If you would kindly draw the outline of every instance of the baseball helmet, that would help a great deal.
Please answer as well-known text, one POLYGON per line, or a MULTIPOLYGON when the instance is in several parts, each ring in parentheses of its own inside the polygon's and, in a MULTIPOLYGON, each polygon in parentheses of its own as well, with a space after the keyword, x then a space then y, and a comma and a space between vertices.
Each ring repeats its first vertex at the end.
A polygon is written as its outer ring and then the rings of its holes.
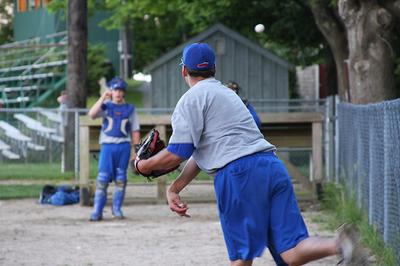
POLYGON ((117 90, 117 89, 121 90, 126 91, 127 85, 127 84, 122 78, 118 77, 114 77, 111 81, 108 82, 107 86, 112 90, 117 90))
POLYGON ((228 81, 226 84, 226 86, 234 91, 238 94, 239 94, 240 87, 239 84, 234 81, 228 81))

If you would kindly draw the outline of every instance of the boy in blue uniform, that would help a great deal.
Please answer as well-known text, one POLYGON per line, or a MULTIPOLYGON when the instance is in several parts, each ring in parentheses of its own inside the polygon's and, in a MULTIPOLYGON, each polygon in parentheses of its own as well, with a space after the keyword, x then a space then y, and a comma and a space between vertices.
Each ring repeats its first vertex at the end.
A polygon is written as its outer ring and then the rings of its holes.
MULTIPOLYGON (((254 108, 247 99, 243 98, 241 99, 249 111, 257 125, 258 128, 260 128, 261 124, 260 118, 258 116, 254 108)), ((229 82, 225 85, 232 90, 238 95, 239 95, 239 90, 241 89, 238 83, 234 81, 227 81, 229 82)))
POLYGON ((103 118, 100 140, 101 148, 99 160, 99 170, 96 182, 96 189, 94 201, 94 208, 90 218, 91 221, 98 221, 103 219, 103 209, 106 203, 107 197, 107 188, 109 183, 115 181, 115 190, 113 195, 112 210, 112 215, 116 218, 122 219, 123 215, 121 208, 124 199, 127 180, 127 170, 130 158, 134 159, 134 147, 131 154, 131 142, 133 147, 139 144, 140 138, 140 129, 136 112, 133 105, 125 103, 124 97, 127 87, 127 83, 119 77, 114 77, 108 84, 109 90, 105 91, 102 95, 89 111, 89 116, 93 119, 100 117, 103 118))
POLYGON ((290 178, 283 164, 275 155, 275 147, 264 139, 250 113, 237 95, 215 78, 215 53, 206 43, 195 43, 186 47, 183 52, 181 74, 190 88, 179 100, 172 116, 172 124, 173 132, 167 148, 147 160, 140 160, 135 164, 140 173, 148 174, 155 170, 169 169, 188 159, 183 171, 168 189, 167 196, 170 209, 181 216, 190 217, 187 213, 188 206, 180 200, 179 194, 196 176, 202 170, 214 176, 214 185, 220 220, 231 265, 252 265, 253 258, 261 256, 267 246, 278 265, 300 265, 327 256, 344 253, 345 262, 353 261, 356 253, 355 238, 343 232, 338 239, 325 239, 310 237, 297 204, 290 178))

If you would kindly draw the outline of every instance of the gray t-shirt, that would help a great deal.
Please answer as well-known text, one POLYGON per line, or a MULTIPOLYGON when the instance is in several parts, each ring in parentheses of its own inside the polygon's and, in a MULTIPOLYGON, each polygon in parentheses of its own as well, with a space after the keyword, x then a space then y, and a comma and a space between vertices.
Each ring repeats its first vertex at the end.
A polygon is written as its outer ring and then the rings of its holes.
POLYGON ((195 148, 192 157, 200 168, 208 173, 212 173, 238 158, 261 151, 275 150, 274 146, 264 139, 255 122, 250 113, 237 94, 225 86, 219 81, 213 78, 209 78, 198 82, 185 93, 178 102, 172 116, 172 123, 173 133, 169 142, 170 144, 193 143, 195 148))
MULTIPOLYGON (((102 144, 106 143, 109 144, 117 144, 125 142, 131 142, 131 136, 130 132, 126 137, 114 137, 106 135, 103 131, 102 129, 100 133, 99 143, 102 144)), ((140 130, 140 127, 135 107, 133 111, 130 115, 128 119, 130 123, 131 127, 131 132, 140 130)), ((100 118, 98 117, 103 118, 107 117, 107 111, 103 110, 95 117, 100 118)))

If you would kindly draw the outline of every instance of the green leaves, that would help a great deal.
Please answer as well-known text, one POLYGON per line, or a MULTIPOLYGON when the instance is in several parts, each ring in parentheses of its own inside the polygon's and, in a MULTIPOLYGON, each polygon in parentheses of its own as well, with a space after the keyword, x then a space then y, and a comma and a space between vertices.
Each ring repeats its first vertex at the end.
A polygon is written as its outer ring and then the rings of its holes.
MULTIPOLYGON (((108 0, 102 1, 90 0, 88 4, 89 10, 104 9, 112 12, 112 16, 99 24, 107 29, 119 29, 128 23, 133 30, 133 60, 135 70, 141 71, 147 65, 164 53, 218 22, 222 23, 276 53, 295 64, 307 64, 319 61, 324 56, 319 45, 325 41, 316 26, 306 0, 295 0, 287 1, 271 0, 267 1, 255 0, 250 1, 232 0, 172 0, 168 1, 160 0, 108 0), (267 29, 261 34, 254 32, 254 26, 260 23, 264 24, 267 29)), ((55 0, 51 2, 55 7, 62 8, 67 0, 55 0)))

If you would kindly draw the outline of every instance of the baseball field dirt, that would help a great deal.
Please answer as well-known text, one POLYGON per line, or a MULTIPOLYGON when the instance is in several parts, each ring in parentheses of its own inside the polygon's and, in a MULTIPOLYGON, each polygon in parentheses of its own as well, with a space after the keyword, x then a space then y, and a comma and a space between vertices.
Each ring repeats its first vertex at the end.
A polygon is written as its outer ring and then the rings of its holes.
MULTIPOLYGON (((109 205, 105 209, 104 220, 100 222, 88 222, 91 208, 74 205, 57 207, 49 205, 41 205, 31 200, 16 200, 0 201, 0 265, 142 265, 229 265, 226 251, 215 204, 189 204, 191 218, 182 218, 171 212, 167 205, 146 205, 130 204, 122 208, 127 219, 121 220, 112 220, 109 205)), ((303 212, 311 235, 332 236, 334 232, 322 231, 318 225, 311 222, 311 217, 319 214, 313 212, 303 212)), ((254 265, 275 265, 267 250, 264 256, 255 260, 254 265)), ((338 260, 334 257, 330 257, 308 265, 335 265, 338 260)))

